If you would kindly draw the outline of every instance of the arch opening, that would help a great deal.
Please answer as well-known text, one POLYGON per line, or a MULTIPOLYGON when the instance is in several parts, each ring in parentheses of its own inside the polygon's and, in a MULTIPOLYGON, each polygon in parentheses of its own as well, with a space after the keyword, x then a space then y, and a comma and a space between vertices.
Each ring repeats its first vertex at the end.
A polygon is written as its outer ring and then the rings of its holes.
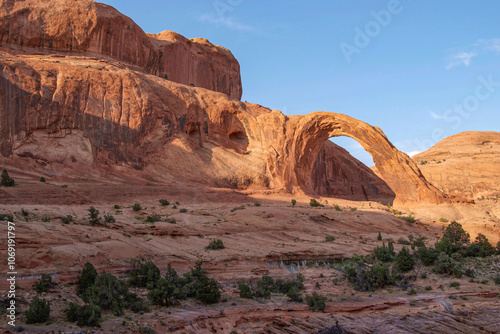
POLYGON ((348 137, 334 137, 325 141, 317 155, 315 162, 311 171, 311 185, 314 193, 322 196, 346 199, 348 200, 381 202, 385 204, 392 204, 396 195, 382 178, 375 174, 366 164, 355 157, 346 149, 337 143, 348 144, 352 151, 353 147, 359 155, 364 156, 364 161, 373 163, 373 160, 367 151, 356 141, 348 137))

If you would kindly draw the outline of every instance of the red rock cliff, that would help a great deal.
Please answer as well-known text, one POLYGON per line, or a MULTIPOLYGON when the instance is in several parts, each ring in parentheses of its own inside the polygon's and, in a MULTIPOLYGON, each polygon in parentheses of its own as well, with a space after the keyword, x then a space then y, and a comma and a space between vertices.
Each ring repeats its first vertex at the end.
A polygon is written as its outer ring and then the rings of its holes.
POLYGON ((137 66, 148 73, 163 77, 167 75, 169 80, 188 85, 192 84, 226 94, 233 99, 241 99, 242 89, 239 64, 229 50, 212 44, 206 40, 198 38, 189 40, 176 33, 166 32, 155 35, 148 35, 130 19, 109 6, 88 0, 69 1, 63 0, 28 0, 24 1, 2 0, 0 10, 0 44, 7 45, 29 52, 59 52, 102 56, 109 57, 128 64, 137 66))

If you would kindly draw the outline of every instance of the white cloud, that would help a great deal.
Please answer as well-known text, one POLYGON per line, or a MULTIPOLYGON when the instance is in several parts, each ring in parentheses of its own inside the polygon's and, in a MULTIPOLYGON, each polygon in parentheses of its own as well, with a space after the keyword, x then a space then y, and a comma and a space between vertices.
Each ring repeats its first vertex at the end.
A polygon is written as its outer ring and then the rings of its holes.
POLYGON ((475 52, 467 52, 463 51, 458 53, 457 53, 447 58, 447 62, 446 69, 452 69, 452 68, 464 65, 464 66, 468 66, 471 64, 472 60, 478 54, 475 52))
POLYGON ((475 45, 476 46, 484 48, 486 50, 491 51, 495 51, 496 53, 500 53, 500 38, 495 38, 493 39, 479 39, 475 45))
POLYGON ((424 152, 422 151, 415 150, 413 151, 407 152, 407 154, 411 157, 418 154, 424 152))
POLYGON ((206 22, 217 25, 226 27, 234 30, 245 31, 254 31, 257 30, 253 27, 240 22, 235 21, 233 18, 225 16, 221 16, 217 17, 211 14, 206 13, 199 16, 198 19, 202 22, 206 22))
POLYGON ((435 119, 444 119, 445 117, 443 115, 437 114, 432 111, 429 112, 432 118, 435 119))

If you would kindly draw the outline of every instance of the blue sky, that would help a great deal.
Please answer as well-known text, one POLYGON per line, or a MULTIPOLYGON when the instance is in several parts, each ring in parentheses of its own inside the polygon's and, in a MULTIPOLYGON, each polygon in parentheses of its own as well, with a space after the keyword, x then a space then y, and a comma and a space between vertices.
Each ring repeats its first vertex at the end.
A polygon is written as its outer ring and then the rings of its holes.
MULTIPOLYGON (((165 30, 173 30, 189 38, 202 36, 213 43, 229 48, 240 63, 243 86, 243 100, 280 110, 286 114, 304 114, 319 110, 343 113, 380 127, 397 148, 408 153, 426 150, 442 138, 464 131, 500 131, 500 2, 496 0, 440 0, 403 0, 379 1, 369 0, 301 1, 211 0, 169 1, 103 0, 133 19, 145 32, 156 33, 165 30)), ((368 165, 372 164, 370 156, 353 140, 336 138, 335 141, 368 165)))

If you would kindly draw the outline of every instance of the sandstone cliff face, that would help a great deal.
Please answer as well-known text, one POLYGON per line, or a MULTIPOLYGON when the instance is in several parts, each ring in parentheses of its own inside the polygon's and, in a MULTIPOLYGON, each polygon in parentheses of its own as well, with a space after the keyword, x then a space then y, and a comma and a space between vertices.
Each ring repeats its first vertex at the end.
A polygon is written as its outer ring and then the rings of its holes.
POLYGON ((188 85, 192 84, 226 94, 233 99, 241 99, 242 91, 239 64, 229 50, 212 44, 204 39, 187 39, 178 34, 166 32, 155 35, 147 35, 130 19, 109 6, 88 0, 71 1, 63 0, 30 0, 24 1, 2 0, 0 10, 0 44, 10 46, 27 52, 46 53, 61 52, 109 57, 129 65, 134 65, 149 73, 163 77, 167 75, 169 80, 188 85))
POLYGON ((314 165, 312 173, 312 186, 315 192, 321 195, 329 197, 342 198, 352 200, 365 200, 391 202, 395 196, 394 192, 389 188, 385 182, 381 179, 369 168, 353 157, 343 148, 330 141, 326 141, 322 148, 314 165))
MULTIPOLYGON (((153 181, 235 187, 259 186, 314 195, 326 188, 317 184, 323 177, 314 166, 320 152, 329 137, 348 136, 358 141, 372 156, 384 180, 396 195, 396 202, 443 202, 447 197, 427 182, 411 159, 392 145, 381 130, 342 114, 319 112, 301 116, 285 116, 281 112, 234 100, 230 96, 202 88, 183 85, 157 76, 156 71, 178 62, 201 69, 199 73, 173 69, 169 75, 178 79, 202 76, 205 59, 197 62, 174 57, 171 61, 159 54, 183 54, 194 48, 210 48, 215 54, 224 53, 227 57, 205 56, 207 61, 230 61, 230 53, 203 40, 188 41, 173 33, 165 32, 151 39, 129 20, 110 7, 86 1, 77 2, 57 0, 16 2, 4 0, 0 40, 8 45, 0 47, 0 127, 2 163, 75 176, 108 179, 113 175, 125 175, 153 181), (70 8, 79 19, 66 29, 67 22, 63 15, 55 15, 52 5, 57 3, 70 8), (52 29, 48 18, 65 21, 52 29), (132 37, 122 32, 130 28, 135 32, 132 37), (91 51, 114 58, 95 57, 91 51), (129 38, 137 44, 135 49, 127 42, 129 38)), ((220 85, 235 88, 219 74, 220 85)), ((326 154, 322 160, 331 160, 326 154)))
POLYGON ((428 150, 412 157, 413 161, 417 163, 428 181, 443 191, 453 196, 471 199, 479 199, 485 197, 500 197, 500 132, 464 132, 445 138, 428 150))

